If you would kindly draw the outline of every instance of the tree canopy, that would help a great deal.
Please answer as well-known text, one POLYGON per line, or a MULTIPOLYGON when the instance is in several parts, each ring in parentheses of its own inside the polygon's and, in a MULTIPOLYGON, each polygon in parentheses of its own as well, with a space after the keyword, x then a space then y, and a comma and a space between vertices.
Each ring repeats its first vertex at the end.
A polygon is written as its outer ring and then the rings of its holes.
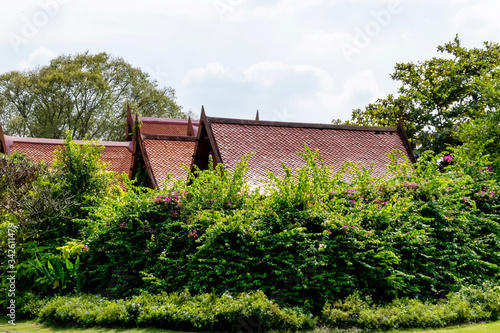
POLYGON ((157 81, 151 79, 148 73, 133 67, 121 58, 113 57, 105 53, 93 54, 85 53, 58 57, 52 60, 49 65, 24 71, 11 71, 0 76, 0 120, 6 133, 11 135, 50 138, 64 138, 68 129, 74 139, 82 139, 87 134, 91 139, 110 140, 123 140, 126 117, 126 106, 129 102, 132 110, 143 116, 186 118, 186 114, 182 112, 182 108, 176 103, 174 89, 166 87, 160 88, 157 81))
POLYGON ((410 140, 418 155, 427 150, 438 152, 445 150, 447 145, 455 145, 463 143, 463 135, 458 134, 459 128, 470 121, 481 118, 490 110, 496 108, 498 99, 491 97, 491 87, 497 86, 494 82, 499 78, 498 71, 500 63, 500 44, 485 42, 483 48, 476 48, 468 49, 462 46, 458 35, 453 41, 437 47, 438 51, 444 54, 443 58, 434 57, 430 60, 397 64, 391 78, 402 83, 397 95, 390 94, 387 98, 379 99, 365 108, 353 110, 351 120, 345 123, 372 126, 395 126, 399 118, 403 120, 410 140))

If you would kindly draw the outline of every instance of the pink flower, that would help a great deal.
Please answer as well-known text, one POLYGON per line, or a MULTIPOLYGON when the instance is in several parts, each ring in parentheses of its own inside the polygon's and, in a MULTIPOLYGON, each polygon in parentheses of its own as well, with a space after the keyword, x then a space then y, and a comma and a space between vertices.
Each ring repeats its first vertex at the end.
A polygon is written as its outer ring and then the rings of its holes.
POLYGON ((452 156, 448 155, 447 155, 443 157, 443 160, 448 163, 450 163, 452 160, 452 156))
POLYGON ((86 252, 90 249, 89 248, 86 244, 85 247, 84 245, 82 249, 85 253, 86 252))
POLYGON ((347 229, 350 227, 346 226, 342 226, 341 229, 347 229))

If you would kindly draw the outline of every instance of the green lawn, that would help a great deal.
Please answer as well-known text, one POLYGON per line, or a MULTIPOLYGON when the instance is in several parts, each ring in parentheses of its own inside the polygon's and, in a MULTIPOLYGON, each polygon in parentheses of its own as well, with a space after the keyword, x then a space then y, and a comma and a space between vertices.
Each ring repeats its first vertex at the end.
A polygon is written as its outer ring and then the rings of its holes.
MULTIPOLYGON (((9 325, 3 317, 0 321, 0 332, 39 333, 61 332, 84 333, 102 333, 106 332, 117 333, 159 333, 172 332, 182 333, 178 331, 172 331, 152 328, 134 329, 115 329, 99 328, 85 329, 63 328, 53 328, 31 321, 18 322, 15 326, 9 325)), ((437 330, 412 330, 398 331, 394 330, 388 332, 397 332, 440 333, 500 333, 500 321, 492 323, 475 325, 470 325, 437 330)), ((326 331, 322 330, 322 332, 329 332, 333 333, 337 331, 326 331)))

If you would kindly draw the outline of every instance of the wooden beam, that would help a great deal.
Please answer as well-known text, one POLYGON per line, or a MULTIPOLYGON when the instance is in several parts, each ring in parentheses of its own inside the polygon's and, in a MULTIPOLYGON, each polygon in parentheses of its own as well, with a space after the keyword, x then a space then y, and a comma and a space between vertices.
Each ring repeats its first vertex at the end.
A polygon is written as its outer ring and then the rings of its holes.
POLYGON ((140 137, 138 142, 139 142, 144 162, 146 165, 148 173, 149 178, 151 181, 151 187, 157 189, 158 189, 158 185, 155 176, 154 176, 152 168, 147 151, 143 142, 142 138, 140 137))
POLYGON ((400 118, 398 121, 397 131, 400 136, 407 151, 409 158, 412 163, 416 163, 416 159, 413 153, 410 142, 409 142, 404 126, 402 119, 400 118))
POLYGON ((190 117, 188 117, 187 131, 187 135, 189 136, 193 136, 193 138, 195 134, 193 125, 190 117))
POLYGON ((10 150, 6 143, 5 136, 2 127, 0 123, 0 153, 7 154, 5 155, 10 155, 10 150))
POLYGON ((208 123, 222 123, 226 124, 249 125, 269 126, 276 127, 308 128, 319 129, 332 129, 341 130, 364 131, 394 132, 397 132, 397 127, 388 127, 366 126, 344 125, 323 124, 307 123, 288 122, 268 121, 261 121, 229 118, 207 117, 208 123))
POLYGON ((131 141, 133 136, 133 134, 131 134, 133 130, 134 124, 133 117, 131 113, 131 109, 129 103, 127 103, 127 108, 126 121, 127 119, 126 127, 125 132, 126 130, 125 137, 125 141, 131 141))

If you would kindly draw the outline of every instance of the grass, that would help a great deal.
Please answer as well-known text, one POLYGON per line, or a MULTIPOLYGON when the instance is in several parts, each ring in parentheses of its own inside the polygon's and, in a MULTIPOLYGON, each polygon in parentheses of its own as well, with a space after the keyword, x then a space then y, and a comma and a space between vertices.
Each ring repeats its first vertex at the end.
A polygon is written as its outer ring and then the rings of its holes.
MULTIPOLYGON (((15 326, 8 324, 6 318, 0 318, 0 332, 39 333, 61 332, 80 333, 105 333, 161 333, 181 333, 183 332, 151 328, 120 329, 98 328, 85 329, 69 328, 54 328, 32 321, 24 321, 18 322, 15 326)), ((409 333, 411 332, 426 333, 500 333, 500 321, 492 323, 471 325, 459 326, 436 330, 393 330, 388 332, 402 332, 409 333)), ((317 332, 324 333, 330 333, 343 332, 347 333, 362 332, 357 330, 348 330, 338 331, 325 329, 327 330, 317 330, 317 332)))
MULTIPOLYGON (((68 327, 69 328, 57 328, 51 327, 38 323, 34 321, 22 321, 16 322, 15 326, 8 324, 6 319, 2 318, 0 320, 0 332, 11 332, 34 333, 68 332, 75 333, 173 333, 175 331, 161 329, 151 328, 122 329, 100 328, 80 329, 68 327)), ((184 332, 177 331, 175 333, 182 333, 184 332)))

